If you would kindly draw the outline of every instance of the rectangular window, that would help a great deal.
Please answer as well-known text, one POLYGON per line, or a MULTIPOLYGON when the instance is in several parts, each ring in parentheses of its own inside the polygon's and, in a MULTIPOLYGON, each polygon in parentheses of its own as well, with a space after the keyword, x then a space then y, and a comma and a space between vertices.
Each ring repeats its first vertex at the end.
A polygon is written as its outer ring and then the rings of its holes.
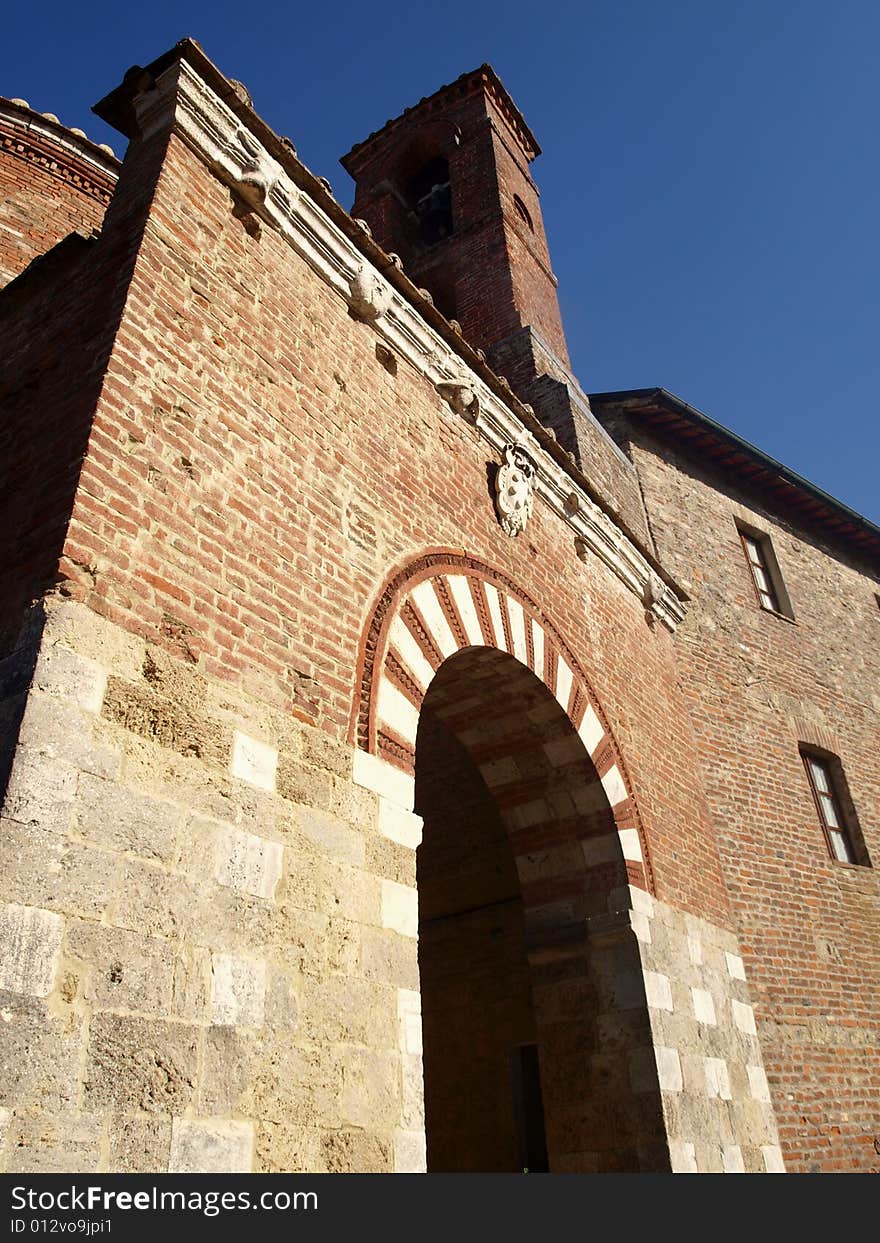
POLYGON ((808 752, 801 751, 820 820, 832 858, 840 862, 855 864, 859 862, 847 821, 843 810, 840 783, 835 777, 833 760, 808 752))
POLYGON ((793 620, 794 616, 789 597, 785 588, 770 538, 752 528, 737 523, 738 530, 760 606, 766 610, 793 620))

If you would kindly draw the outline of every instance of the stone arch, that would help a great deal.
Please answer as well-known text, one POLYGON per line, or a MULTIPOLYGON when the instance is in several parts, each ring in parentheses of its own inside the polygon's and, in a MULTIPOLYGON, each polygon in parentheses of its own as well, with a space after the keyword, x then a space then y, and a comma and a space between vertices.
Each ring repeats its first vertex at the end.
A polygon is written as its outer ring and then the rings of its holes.
MULTIPOLYGON (((413 775, 420 708, 440 666, 458 652, 481 647, 507 654, 543 682, 569 720, 590 761, 590 769, 605 794, 592 801, 601 813, 578 815, 578 832, 588 870, 596 872, 597 888, 606 888, 608 866, 619 862, 625 870, 625 882, 653 893, 653 877, 646 838, 626 767, 603 710, 578 660, 544 611, 504 573, 464 554, 439 550, 425 554, 393 575, 377 601, 365 632, 360 659, 352 734, 359 750, 387 762, 408 775, 413 775)), ((546 752, 562 774, 576 759, 570 737, 546 752)), ((584 807, 590 806, 589 792, 584 793, 584 807)))

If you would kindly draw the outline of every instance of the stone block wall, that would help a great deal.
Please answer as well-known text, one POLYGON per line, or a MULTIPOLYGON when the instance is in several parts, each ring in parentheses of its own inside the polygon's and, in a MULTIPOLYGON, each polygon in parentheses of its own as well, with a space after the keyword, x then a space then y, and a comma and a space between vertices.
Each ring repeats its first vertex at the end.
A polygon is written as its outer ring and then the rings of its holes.
MULTIPOLYGON (((414 833, 398 813, 389 837, 380 824, 377 797, 351 781, 351 753, 308 728, 206 679, 73 602, 48 607, 5 805, 0 840, 0 988, 5 1022, 0 1037, 4 1169, 15 1170, 237 1171, 407 1168, 420 1160, 420 1025, 414 930, 414 833)), ((26 645, 4 662, 27 658, 26 645)))

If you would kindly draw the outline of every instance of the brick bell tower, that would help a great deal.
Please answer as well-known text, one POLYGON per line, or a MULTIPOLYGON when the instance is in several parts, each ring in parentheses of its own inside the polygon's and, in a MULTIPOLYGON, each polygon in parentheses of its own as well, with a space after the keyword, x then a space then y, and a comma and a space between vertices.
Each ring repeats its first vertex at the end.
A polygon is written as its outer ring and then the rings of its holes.
POLYGON ((484 350, 491 367, 506 376, 519 396, 533 405, 538 416, 582 462, 587 438, 599 432, 585 396, 572 375, 536 185, 529 168, 541 148, 492 67, 485 64, 424 99, 356 145, 340 161, 357 185, 352 214, 366 221, 380 246, 399 255, 406 273, 416 285, 429 291, 437 308, 448 318, 457 320, 468 343, 484 350))

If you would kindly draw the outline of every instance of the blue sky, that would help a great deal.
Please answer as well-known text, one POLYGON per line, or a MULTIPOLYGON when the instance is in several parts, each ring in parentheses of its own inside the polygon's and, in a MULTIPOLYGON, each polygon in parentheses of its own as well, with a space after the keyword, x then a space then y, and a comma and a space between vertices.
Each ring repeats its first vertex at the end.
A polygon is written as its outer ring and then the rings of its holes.
POLYGON ((583 0, 579 3, 390 3, 336 0, 331 4, 152 3, 140 5, 44 2, 37 10, 19 3, 6 11, 0 59, 0 94, 20 97, 119 149, 123 141, 88 111, 132 63, 145 63, 186 34, 196 38, 224 72, 245 82, 266 122, 292 139, 312 171, 329 177, 339 200, 350 207, 353 189, 337 158, 386 119, 483 60, 493 63, 545 150, 535 166, 574 368, 587 392, 662 385, 879 523, 880 379, 877 90, 880 5, 874 0, 743 0, 735 4, 704 0, 583 0))

